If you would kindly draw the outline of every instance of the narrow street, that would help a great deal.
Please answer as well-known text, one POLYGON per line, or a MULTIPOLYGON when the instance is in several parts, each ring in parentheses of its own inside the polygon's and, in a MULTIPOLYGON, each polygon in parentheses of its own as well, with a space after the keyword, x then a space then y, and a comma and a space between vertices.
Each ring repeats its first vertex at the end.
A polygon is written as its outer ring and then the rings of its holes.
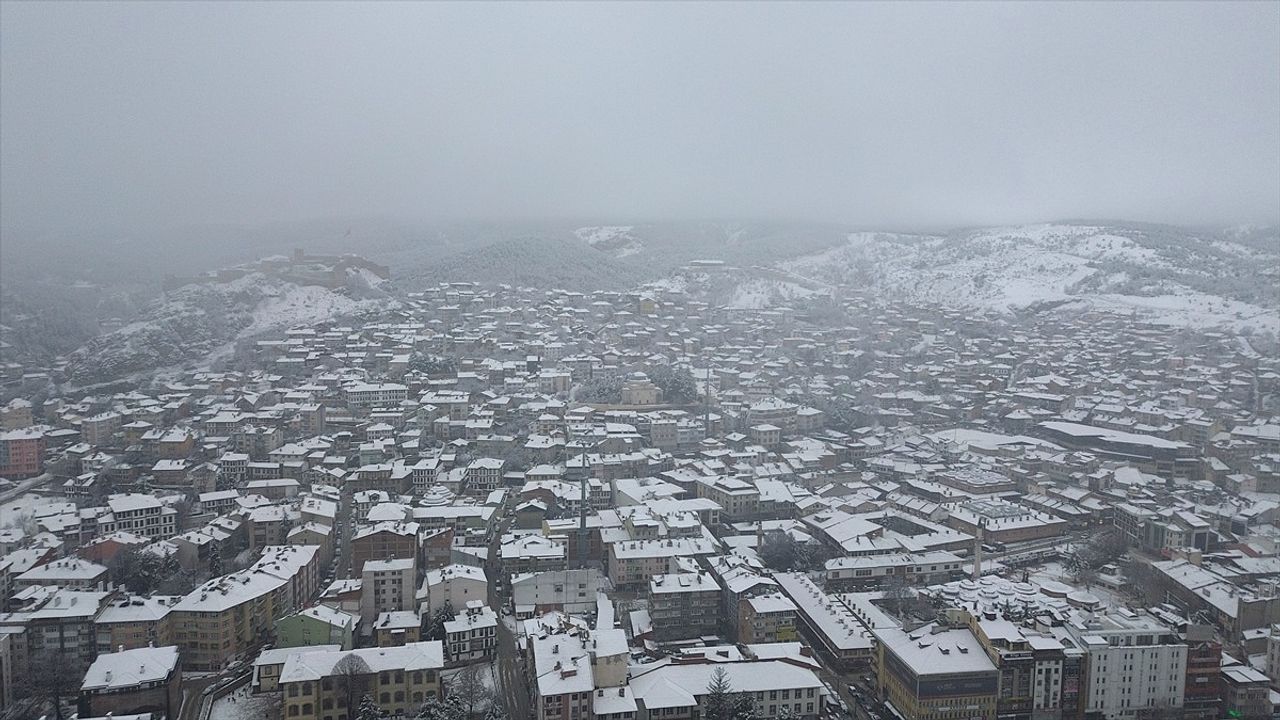
POLYGON ((506 516, 507 505, 512 501, 508 499, 498 510, 500 516, 489 541, 489 558, 486 568, 486 574, 488 578, 489 604, 500 616, 497 631, 498 640, 497 681, 500 694, 510 719, 532 717, 529 701, 530 695, 516 643, 516 638, 506 623, 505 608, 505 595, 499 591, 498 581, 501 577, 500 550, 502 537, 507 531, 514 519, 506 516))

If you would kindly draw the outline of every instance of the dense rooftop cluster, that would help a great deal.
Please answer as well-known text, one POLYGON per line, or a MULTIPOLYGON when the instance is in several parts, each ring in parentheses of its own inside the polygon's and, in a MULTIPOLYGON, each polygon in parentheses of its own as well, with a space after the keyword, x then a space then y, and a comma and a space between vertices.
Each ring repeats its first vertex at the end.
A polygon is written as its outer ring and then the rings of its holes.
POLYGON ((449 282, 348 322, 305 324, 240 346, 230 360, 102 386, 16 397, 3 406, 0 436, 0 600, 0 705, 31 718, 53 698, 77 701, 82 718, 137 713, 185 719, 184 701, 231 718, 231 705, 290 720, 368 720, 379 713, 444 717, 446 712, 544 720, 790 717, 1047 719, 1271 717, 1280 679, 1280 365, 1236 333, 1181 330, 1111 313, 987 315, 885 302, 848 292, 797 300, 792 307, 730 310, 689 296, 676 286, 594 294, 449 282))

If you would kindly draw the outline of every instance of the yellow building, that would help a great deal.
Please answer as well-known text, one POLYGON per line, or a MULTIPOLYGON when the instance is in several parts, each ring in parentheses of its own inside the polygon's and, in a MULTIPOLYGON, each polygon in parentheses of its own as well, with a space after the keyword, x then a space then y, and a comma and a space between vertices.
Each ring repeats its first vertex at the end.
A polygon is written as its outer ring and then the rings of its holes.
POLYGON ((882 698, 889 703, 907 720, 995 720, 999 687, 998 670, 987 655, 977 637, 967 628, 952 629, 936 625, 926 625, 909 633, 895 628, 877 630, 878 646, 878 685, 882 698))
POLYGON ((126 596, 111 601, 94 621, 99 653, 116 652, 122 648, 126 650, 152 646, 159 647, 173 645, 171 607, 180 600, 181 596, 154 596, 150 597, 126 596))
POLYGON ((327 650, 296 653, 289 656, 279 676, 279 685, 284 698, 284 719, 289 720, 350 720, 363 697, 368 694, 384 713, 411 715, 428 699, 440 697, 440 671, 444 666, 443 644, 439 641, 425 641, 394 647, 381 647, 342 651, 327 650))
POLYGON ((785 595, 779 592, 745 598, 740 601, 738 624, 738 638, 740 642, 751 644, 758 643, 791 642, 798 639, 796 623, 796 605, 785 595))

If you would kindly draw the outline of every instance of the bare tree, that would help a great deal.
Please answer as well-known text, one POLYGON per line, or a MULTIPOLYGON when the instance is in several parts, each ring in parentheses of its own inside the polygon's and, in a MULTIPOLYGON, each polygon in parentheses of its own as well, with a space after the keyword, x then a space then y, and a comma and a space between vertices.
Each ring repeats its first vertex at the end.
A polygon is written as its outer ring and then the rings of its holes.
POLYGON ((344 705, 348 717, 352 716, 356 707, 357 698, 364 694, 370 677, 373 673, 372 669, 364 659, 353 653, 349 653, 337 661, 333 667, 332 673, 339 699, 344 705))
POLYGON ((74 698, 79 689, 80 679, 75 672, 69 672, 70 659, 62 649, 35 654, 31 656, 17 688, 20 694, 52 705, 56 720, 64 720, 63 698, 74 698))
POLYGON ((465 709, 467 718, 471 718, 482 712, 493 703, 494 697, 493 690, 485 683, 483 675, 486 665, 482 664, 475 664, 464 667, 453 677, 448 694, 457 698, 465 709))

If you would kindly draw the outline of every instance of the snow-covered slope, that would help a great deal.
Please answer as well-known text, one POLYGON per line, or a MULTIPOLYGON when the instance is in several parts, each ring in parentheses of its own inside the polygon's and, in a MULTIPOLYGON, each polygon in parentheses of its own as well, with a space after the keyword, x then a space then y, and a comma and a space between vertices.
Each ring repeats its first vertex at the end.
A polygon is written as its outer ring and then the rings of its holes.
POLYGON ((634 226, 594 226, 575 229, 574 235, 591 246, 619 258, 640 254, 645 248, 644 242, 632 233, 634 226))
POLYGON ((347 276, 348 287, 334 289, 317 285, 301 285, 255 271, 229 281, 193 283, 173 290, 144 309, 141 318, 109 333, 96 337, 70 355, 67 372, 72 382, 86 384, 123 378, 130 375, 229 352, 236 341, 300 325, 317 323, 385 306, 396 301, 386 299, 371 285, 383 283, 380 277, 371 279, 362 272, 354 269, 347 276))
POLYGON ((1245 238, 1159 226, 1071 224, 1053 224, 973 230, 945 235, 910 235, 883 233, 855 233, 843 245, 782 263, 781 268, 815 280, 869 290, 920 303, 1005 312, 1052 305, 1068 308, 1094 308, 1143 313, 1156 321, 1195 326, 1225 325, 1277 330, 1280 326, 1277 280, 1280 276, 1280 237, 1265 232, 1245 238))

